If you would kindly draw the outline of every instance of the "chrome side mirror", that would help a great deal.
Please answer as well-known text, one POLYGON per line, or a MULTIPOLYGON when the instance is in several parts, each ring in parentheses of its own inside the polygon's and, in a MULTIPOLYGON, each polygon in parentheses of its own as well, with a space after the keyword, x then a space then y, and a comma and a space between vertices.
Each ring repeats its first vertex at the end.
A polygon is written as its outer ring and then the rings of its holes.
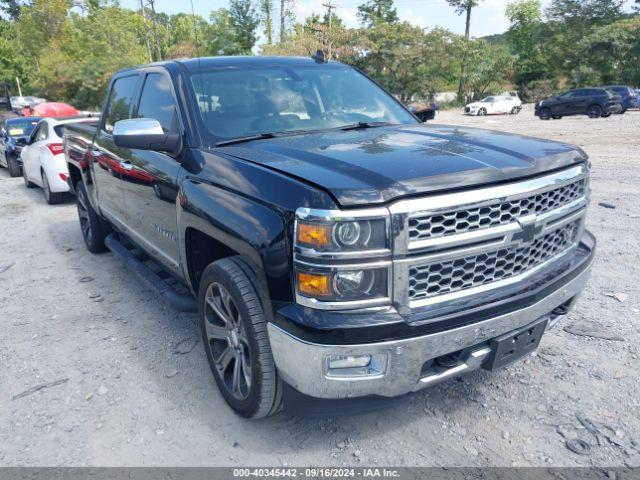
POLYGON ((181 139, 179 133, 165 133, 157 120, 148 118, 135 118, 117 121, 114 126, 113 131, 113 139, 116 146, 123 148, 146 150, 165 152, 172 154, 178 153, 181 148, 181 139))

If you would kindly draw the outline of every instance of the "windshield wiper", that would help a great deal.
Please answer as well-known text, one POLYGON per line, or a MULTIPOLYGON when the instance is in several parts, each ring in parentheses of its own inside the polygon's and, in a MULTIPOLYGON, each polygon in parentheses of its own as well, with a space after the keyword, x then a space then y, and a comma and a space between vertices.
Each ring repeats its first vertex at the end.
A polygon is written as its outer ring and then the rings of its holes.
POLYGON ((240 137, 232 138, 227 140, 223 140, 216 143, 216 146, 223 146, 237 143, 241 143, 255 140, 268 139, 287 136, 301 135, 302 134, 313 133, 317 130, 291 130, 287 131, 283 131, 265 132, 257 134, 240 137))
POLYGON ((266 132, 258 134, 241 137, 238 137, 226 140, 221 141, 216 143, 216 146, 223 146, 238 143, 246 142, 256 140, 274 138, 279 135, 275 132, 266 132))
POLYGON ((362 121, 353 124, 349 124, 338 128, 340 130, 346 131, 351 130, 371 128, 381 127, 384 126, 392 125, 395 123, 382 121, 366 122, 362 121))

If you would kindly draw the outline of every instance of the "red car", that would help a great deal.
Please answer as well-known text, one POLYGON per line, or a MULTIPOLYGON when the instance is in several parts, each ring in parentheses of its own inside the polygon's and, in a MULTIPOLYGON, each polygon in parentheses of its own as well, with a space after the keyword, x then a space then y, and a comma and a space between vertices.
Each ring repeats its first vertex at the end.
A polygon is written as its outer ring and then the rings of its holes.
POLYGON ((32 106, 34 107, 25 107, 21 112, 23 116, 34 116, 55 118, 56 117, 65 117, 78 115, 79 113, 77 109, 65 103, 59 102, 45 102, 32 106))

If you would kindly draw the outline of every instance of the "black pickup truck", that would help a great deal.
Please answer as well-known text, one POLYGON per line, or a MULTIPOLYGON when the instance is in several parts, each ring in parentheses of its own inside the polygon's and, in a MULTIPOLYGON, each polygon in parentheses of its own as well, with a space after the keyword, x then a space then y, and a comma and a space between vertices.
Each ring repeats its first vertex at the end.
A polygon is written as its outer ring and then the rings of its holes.
POLYGON ((382 399, 399 396, 478 368, 495 370, 535 350, 543 333, 567 312, 586 285, 596 241, 583 227, 589 196, 587 155, 577 147, 562 143, 477 129, 421 124, 406 108, 367 76, 346 65, 314 59, 266 57, 222 57, 170 61, 117 72, 111 80, 101 119, 95 125, 69 124, 64 137, 71 187, 75 191, 82 235, 90 252, 110 250, 179 310, 198 312, 200 329, 214 378, 228 404, 242 416, 258 418, 278 411, 283 404, 330 405, 341 413, 353 405, 372 405, 382 399))

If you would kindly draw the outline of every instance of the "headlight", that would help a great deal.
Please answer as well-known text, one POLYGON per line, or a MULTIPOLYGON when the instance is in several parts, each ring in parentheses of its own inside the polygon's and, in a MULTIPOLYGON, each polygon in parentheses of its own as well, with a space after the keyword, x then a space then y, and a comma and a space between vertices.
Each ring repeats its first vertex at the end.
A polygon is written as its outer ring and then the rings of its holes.
POLYGON ((351 215, 345 216, 329 211, 315 211, 326 213, 309 213, 314 211, 305 209, 299 209, 297 215, 295 244, 299 252, 310 255, 327 253, 342 256, 347 253, 389 250, 387 235, 388 224, 386 211, 372 210, 380 218, 361 218, 351 215))
MULTIPOLYGON (((326 302, 363 302, 363 307, 372 300, 386 299, 388 295, 388 268, 374 268, 366 269, 362 268, 345 270, 325 271, 312 269, 308 270, 303 267, 296 267, 296 280, 298 294, 310 300, 312 304, 322 307, 313 301, 326 302)), ((356 305, 346 305, 352 308, 356 305)))
POLYGON ((372 209, 353 211, 332 211, 301 208, 296 213, 294 248, 296 296, 298 303, 316 308, 357 308, 374 305, 390 304, 390 279, 391 255, 389 233, 389 213, 387 209, 372 209))

